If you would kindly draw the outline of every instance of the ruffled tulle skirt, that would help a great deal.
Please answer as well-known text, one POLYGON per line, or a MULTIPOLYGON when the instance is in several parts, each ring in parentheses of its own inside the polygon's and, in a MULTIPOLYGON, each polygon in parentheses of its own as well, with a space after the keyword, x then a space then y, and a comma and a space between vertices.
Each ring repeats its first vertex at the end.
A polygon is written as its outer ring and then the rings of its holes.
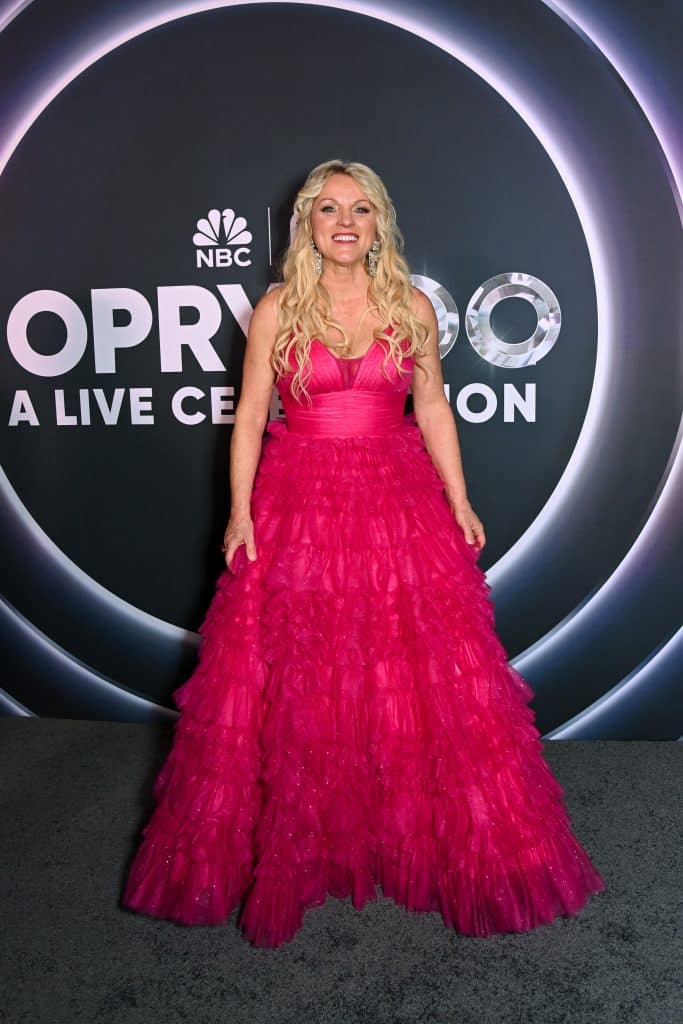
POLYGON ((488 583, 447 504, 441 483, 413 417, 406 417, 403 429, 389 436, 316 438, 290 433, 280 420, 269 423, 251 497, 258 560, 250 562, 242 545, 218 582, 200 631, 202 637, 196 671, 172 695, 179 712, 171 750, 154 784, 155 805, 126 881, 123 906, 187 925, 220 924, 239 906, 238 922, 252 943, 274 947, 290 939, 302 924, 305 910, 333 897, 350 897, 357 910, 381 892, 412 911, 440 911, 446 925, 471 936, 528 930, 562 915, 576 914, 605 884, 573 833, 560 786, 543 757, 528 684, 511 666, 495 630, 488 583))

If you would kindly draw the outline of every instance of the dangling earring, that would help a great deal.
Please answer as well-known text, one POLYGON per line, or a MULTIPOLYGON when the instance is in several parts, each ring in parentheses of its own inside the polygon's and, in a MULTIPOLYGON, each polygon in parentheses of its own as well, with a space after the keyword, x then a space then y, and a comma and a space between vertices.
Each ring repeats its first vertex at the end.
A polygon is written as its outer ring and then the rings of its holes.
POLYGON ((315 242, 312 239, 310 244, 313 251, 313 264, 315 276, 320 277, 322 270, 322 255, 316 246, 315 242))
POLYGON ((381 247, 379 242, 376 238, 368 252, 368 272, 371 277, 375 277, 379 260, 379 254, 381 247))

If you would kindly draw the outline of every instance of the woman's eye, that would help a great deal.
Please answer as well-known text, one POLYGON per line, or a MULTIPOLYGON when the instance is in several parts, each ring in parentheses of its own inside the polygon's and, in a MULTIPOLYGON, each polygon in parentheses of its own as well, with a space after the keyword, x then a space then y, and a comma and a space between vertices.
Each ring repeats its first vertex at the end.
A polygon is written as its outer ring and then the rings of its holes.
MULTIPOLYGON (((327 204, 320 208, 322 212, 334 212, 335 208, 333 205, 327 204)), ((356 208, 356 212, 361 213, 368 213, 370 212, 369 208, 365 206, 360 207, 356 208)))

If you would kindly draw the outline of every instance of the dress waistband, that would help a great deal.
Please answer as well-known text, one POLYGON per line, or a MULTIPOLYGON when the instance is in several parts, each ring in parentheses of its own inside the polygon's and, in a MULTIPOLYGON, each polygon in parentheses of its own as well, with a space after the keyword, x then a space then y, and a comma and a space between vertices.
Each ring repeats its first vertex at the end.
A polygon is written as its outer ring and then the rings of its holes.
POLYGON ((391 434, 401 427, 404 421, 405 395, 394 396, 366 391, 349 390, 317 394, 313 398, 314 404, 310 408, 293 401, 283 402, 288 430, 292 433, 324 437, 335 436, 382 435, 391 434))

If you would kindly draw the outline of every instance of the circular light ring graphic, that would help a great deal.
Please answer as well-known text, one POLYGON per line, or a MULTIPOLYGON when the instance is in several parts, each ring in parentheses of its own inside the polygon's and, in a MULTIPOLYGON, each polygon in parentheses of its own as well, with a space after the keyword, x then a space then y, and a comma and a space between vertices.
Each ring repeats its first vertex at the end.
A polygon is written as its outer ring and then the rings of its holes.
MULTIPOLYGON (((669 137, 666 114, 663 109, 659 93, 653 90, 653 79, 649 77, 632 61, 638 50, 629 43, 616 51, 613 38, 608 38, 609 32, 599 19, 594 8, 584 4, 578 11, 571 0, 539 0, 567 24, 575 34, 604 58, 615 71, 637 105, 643 112, 661 148, 671 193, 676 203, 680 220, 683 225, 683 151, 680 146, 680 133, 677 126, 669 137)), ((676 113, 680 109, 675 96, 676 113)))
POLYGON ((642 720, 641 716, 646 716, 654 703, 660 701, 664 704, 680 706, 680 666, 683 655, 683 626, 677 632, 652 653, 623 680, 586 708, 565 723, 546 734, 546 739, 593 739, 603 737, 606 725, 610 726, 610 735, 620 739, 619 732, 629 734, 626 728, 637 728, 642 720), (624 712, 627 707, 631 721, 624 723, 624 712))
MULTIPOLYGON (((6 659, 22 659, 31 665, 32 691, 59 704, 59 695, 68 691, 71 702, 77 701, 81 715, 96 717, 109 716, 119 721, 136 721, 143 717, 176 717, 177 711, 161 707, 153 701, 122 688, 119 683, 99 673, 62 648, 6 602, 0 599, 0 633, 6 641, 1 645, 6 659)), ((11 715, 33 716, 33 712, 18 701, 13 708, 14 698, 0 690, 0 706, 11 715)))
MULTIPOLYGON (((323 3, 316 0, 304 0, 307 6, 332 8, 366 16, 395 26, 421 38, 459 60, 504 98, 543 145, 561 178, 578 214, 596 273, 599 320, 610 323, 606 313, 600 314, 600 306, 609 310, 609 265, 590 206, 590 197, 584 196, 579 169, 573 167, 573 153, 561 150, 559 141, 545 128, 542 118, 530 103, 513 91, 504 76, 483 63, 476 52, 467 51, 461 39, 452 39, 431 27, 427 21, 416 22, 376 3, 323 3)), ((581 469, 580 457, 583 452, 588 453, 601 428, 600 417, 606 401, 614 344, 612 332, 607 330, 605 345, 601 344, 601 333, 598 338, 595 380, 585 420, 573 453, 550 498, 535 520, 499 561, 488 569, 487 575, 493 588, 504 572, 511 573, 532 549, 537 550, 541 538, 552 541, 552 511, 562 506, 571 496, 573 478, 581 469)), ((213 10, 243 6, 239 0, 221 0, 210 2, 158 4, 153 16, 141 17, 126 29, 105 37, 105 41, 86 51, 79 61, 65 70, 16 131, 0 157, 0 173, 23 136, 49 103, 75 78, 102 57, 139 35, 177 19, 213 10)), ((274 0, 263 0, 265 5, 274 0)))
MULTIPOLYGON (((505 77, 504 69, 499 73, 486 67, 475 51, 469 52, 461 39, 453 39, 441 28, 435 29, 425 21, 419 24, 375 4, 314 3, 309 1, 311 6, 331 7, 375 18, 417 35, 458 59, 491 86, 512 105, 545 148, 568 190, 583 227, 594 269, 600 327, 595 379, 585 421, 572 456, 552 495, 534 522, 488 574, 492 583, 517 568, 533 539, 535 548, 547 533, 557 511, 567 502, 602 427, 607 383, 615 356, 615 346, 608 255, 599 235, 600 221, 592 209, 590 189, 572 152, 563 146, 563 137, 545 130, 542 105, 536 96, 528 95, 517 84, 517 92, 505 77)), ((138 20, 133 28, 108 37, 105 43, 97 45, 68 70, 34 106, 13 135, 3 155, 2 167, 34 120, 65 85, 98 59, 135 36, 175 19, 219 8, 243 6, 237 2, 160 5, 152 16, 138 20)), ((674 472, 680 473, 680 447, 675 448, 659 488, 659 500, 653 507, 640 539, 640 547, 657 532, 659 515, 669 510, 674 472)), ((613 576, 625 577, 635 546, 621 563, 613 576)), ((571 615, 548 635, 557 638, 560 630, 566 631, 573 621, 571 615)), ((590 599, 604 596, 605 586, 590 599)), ((542 639, 529 650, 540 650, 542 639)), ((12 491, 16 508, 19 499, 12 491)), ((102 597, 109 593, 102 587, 102 597)))
POLYGON ((561 318, 559 302, 552 290, 542 281, 530 275, 512 272, 494 276, 485 282, 476 290, 469 303, 466 313, 466 332, 472 346, 481 357, 494 365, 509 368, 520 368, 535 364, 551 351, 560 332, 561 318), (492 329, 491 318, 494 308, 502 301, 511 298, 520 298, 530 303, 536 312, 537 325, 531 337, 516 343, 509 343, 500 339, 492 329))

